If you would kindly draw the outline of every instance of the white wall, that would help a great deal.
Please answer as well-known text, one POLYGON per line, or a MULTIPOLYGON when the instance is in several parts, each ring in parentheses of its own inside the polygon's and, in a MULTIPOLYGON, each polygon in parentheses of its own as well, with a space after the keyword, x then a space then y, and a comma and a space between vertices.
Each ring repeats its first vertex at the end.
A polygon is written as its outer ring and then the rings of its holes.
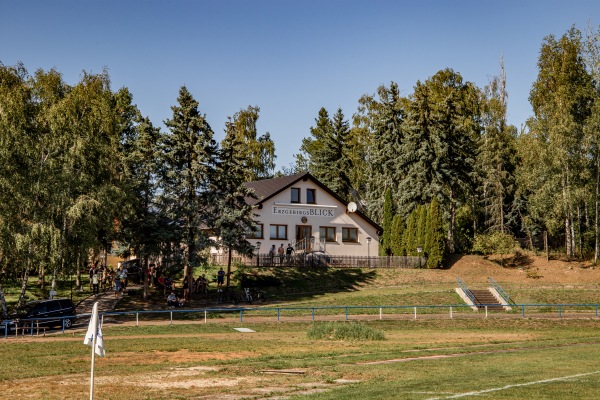
POLYGON ((326 242, 326 252, 333 255, 376 256, 378 253, 378 237, 376 229, 356 213, 348 213, 345 206, 319 186, 309 180, 296 182, 292 187, 301 189, 301 204, 291 204, 291 188, 286 189, 264 203, 262 209, 255 208, 254 212, 258 215, 257 221, 263 224, 263 239, 250 239, 251 243, 261 242, 260 253, 267 253, 274 243, 277 249, 283 244, 286 248, 288 243, 296 242, 296 225, 312 226, 312 234, 318 242, 320 226, 336 227, 336 242, 326 242), (287 225, 287 240, 270 240, 270 224, 287 225), (358 228, 358 242, 342 242, 342 227, 347 228, 358 228), (316 204, 306 204, 306 189, 316 189, 316 204), (306 215, 306 223, 301 222, 303 215, 295 215, 285 214, 285 212, 309 214, 310 209, 321 215, 306 215), (274 206, 282 213, 274 214, 274 206), (367 244, 367 236, 372 238, 370 245, 367 244))

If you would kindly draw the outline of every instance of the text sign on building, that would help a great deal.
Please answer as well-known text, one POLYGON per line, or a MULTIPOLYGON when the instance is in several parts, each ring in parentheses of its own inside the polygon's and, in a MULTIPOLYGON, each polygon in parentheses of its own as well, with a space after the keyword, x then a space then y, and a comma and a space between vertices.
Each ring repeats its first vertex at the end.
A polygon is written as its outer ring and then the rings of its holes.
POLYGON ((316 217, 334 217, 334 209, 326 209, 310 207, 308 208, 298 208, 277 206, 273 206, 273 214, 276 215, 301 216, 305 216, 307 217, 311 216, 316 217))

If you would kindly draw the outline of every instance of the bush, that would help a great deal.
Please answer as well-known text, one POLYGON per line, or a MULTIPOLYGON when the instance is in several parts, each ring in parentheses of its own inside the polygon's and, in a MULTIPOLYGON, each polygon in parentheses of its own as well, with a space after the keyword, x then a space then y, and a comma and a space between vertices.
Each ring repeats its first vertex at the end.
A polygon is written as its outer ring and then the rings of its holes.
POLYGON ((383 332, 362 324, 354 322, 350 323, 344 322, 326 322, 324 323, 314 323, 307 333, 307 338, 315 340, 323 339, 338 340, 350 340, 354 341, 373 340, 384 340, 385 338, 383 332))
POLYGON ((472 251, 481 253, 484 255, 499 254, 501 257, 501 265, 504 265, 503 255, 513 253, 516 246, 518 245, 513 236, 507 233, 493 232, 495 233, 478 235, 475 238, 472 251))

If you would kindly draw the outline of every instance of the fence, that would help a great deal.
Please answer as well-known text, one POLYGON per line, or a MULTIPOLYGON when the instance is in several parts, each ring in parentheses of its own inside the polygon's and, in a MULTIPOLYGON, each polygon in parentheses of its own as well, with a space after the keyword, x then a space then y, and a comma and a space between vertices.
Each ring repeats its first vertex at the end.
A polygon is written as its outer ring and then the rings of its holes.
MULTIPOLYGON (((156 315, 151 320, 167 320, 171 325, 176 321, 186 321, 206 323, 211 319, 220 319, 225 315, 234 315, 236 320, 242 322, 247 318, 258 318, 258 322, 283 321, 301 321, 314 322, 319 318, 323 320, 348 320, 396 319, 439 318, 446 315, 451 319, 457 317, 470 318, 479 317, 479 311, 472 311, 471 306, 464 304, 456 305, 419 305, 391 306, 334 306, 312 307, 275 307, 235 308, 180 309, 141 311, 113 312, 100 313, 108 324, 130 322, 135 318, 135 325, 139 326, 141 317, 156 315)), ((599 319, 600 304, 515 304, 512 311, 497 311, 492 314, 497 317, 517 317, 524 318, 528 316, 540 318, 563 318, 570 317, 599 319)), ((39 326, 45 322, 43 318, 36 320, 20 321, 24 325, 16 330, 11 321, 4 321, 0 326, 4 331, 4 338, 9 337, 9 331, 14 331, 15 336, 21 331, 22 335, 27 334, 33 336, 35 332, 46 331, 39 326)), ((64 319, 77 319, 87 325, 90 314, 84 314, 76 316, 65 316, 64 319)), ((487 319, 490 315, 487 308, 493 304, 483 305, 482 316, 487 319)), ((62 331, 64 334, 65 328, 63 323, 62 331)))
MULTIPOLYGON (((260 254, 252 257, 232 256, 232 262, 249 266, 266 267, 318 267, 341 268, 425 268, 427 259, 423 257, 413 256, 353 256, 335 255, 319 252, 310 252, 306 253, 295 253, 291 257, 267 254, 260 254)), ((213 265, 227 265, 227 254, 220 255, 215 253, 211 258, 213 265)))

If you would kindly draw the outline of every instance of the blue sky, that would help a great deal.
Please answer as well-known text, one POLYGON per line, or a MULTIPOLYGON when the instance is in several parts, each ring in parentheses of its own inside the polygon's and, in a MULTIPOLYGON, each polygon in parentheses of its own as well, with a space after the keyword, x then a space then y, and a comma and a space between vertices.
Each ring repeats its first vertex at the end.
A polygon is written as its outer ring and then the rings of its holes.
POLYGON ((319 109, 324 106, 332 116, 339 106, 350 120, 362 95, 374 93, 378 86, 396 81, 405 96, 411 94, 417 80, 424 81, 441 69, 452 68, 481 88, 500 71, 500 59, 503 54, 507 78, 509 123, 520 127, 532 113, 528 98, 532 82, 536 79, 538 53, 544 37, 550 34, 561 37, 573 24, 585 32, 589 23, 600 25, 600 0, 544 1, 459 1, 343 1, 339 0, 269 1, 134 0, 104 1, 63 0, 19 2, 0 0, 0 62, 8 66, 22 61, 28 70, 56 68, 70 85, 77 83, 83 71, 99 74, 106 66, 111 77, 113 91, 124 86, 129 88, 141 112, 164 129, 163 121, 169 118, 180 87, 185 84, 195 97, 220 142, 227 117, 250 105, 260 106, 259 135, 269 131, 275 143, 278 169, 293 162, 293 154, 298 153, 302 138, 309 136, 319 109))

